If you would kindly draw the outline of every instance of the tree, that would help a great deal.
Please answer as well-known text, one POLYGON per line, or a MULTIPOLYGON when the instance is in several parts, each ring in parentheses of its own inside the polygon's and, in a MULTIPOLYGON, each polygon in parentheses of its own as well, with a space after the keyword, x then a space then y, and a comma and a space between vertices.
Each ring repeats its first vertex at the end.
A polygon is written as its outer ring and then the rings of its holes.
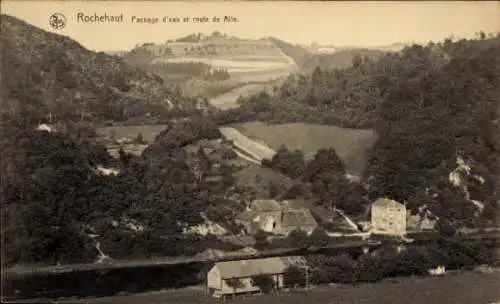
POLYGON ((306 270, 293 265, 289 267, 285 270, 284 277, 284 285, 288 287, 295 287, 299 286, 301 287, 305 287, 306 283, 306 270))
POLYGON ((139 133, 136 138, 135 141, 135 143, 140 144, 146 144, 147 142, 145 141, 142 133, 139 133))
POLYGON ((269 293, 273 291, 275 287, 275 282, 271 275, 264 274, 259 274, 252 277, 252 285, 259 288, 263 293, 269 293))
POLYGON ((293 178, 299 177, 304 171, 305 164, 304 155, 302 151, 296 150, 292 152, 285 147, 281 146, 273 157, 271 161, 263 162, 262 163, 263 166, 267 166, 293 178))
POLYGON ((293 230, 288 236, 288 238, 287 238, 289 242, 292 247, 304 248, 308 246, 309 242, 308 241, 308 237, 307 232, 306 232, 302 230, 293 230))
POLYGON ((349 190, 349 183, 345 175, 346 171, 344 163, 336 153, 334 149, 322 149, 318 151, 313 159, 307 163, 302 179, 312 184, 312 191, 320 200, 321 204, 331 208, 343 204, 347 198, 349 190))
POLYGON ((259 229, 255 235, 254 237, 256 242, 255 245, 261 247, 265 247, 265 246, 269 245, 269 243, 268 239, 269 233, 266 232, 261 229, 259 229))
POLYGON ((361 66, 363 62, 363 60, 360 54, 357 54, 353 57, 352 62, 352 66, 355 68, 357 68, 361 66))
POLYGON ((309 242, 311 246, 323 247, 327 246, 330 242, 330 238, 326 233, 325 229, 321 227, 317 227, 312 233, 309 237, 309 242))
POLYGON ((269 196, 271 199, 277 197, 278 194, 280 190, 276 184, 271 182, 269 186, 269 196))
POLYGON ((334 175, 344 175, 346 172, 345 165, 342 159, 341 159, 333 148, 327 149, 321 149, 317 151, 313 159, 307 163, 304 171, 303 180, 311 182, 317 179, 320 174, 328 173, 334 175))
POLYGON ((234 277, 233 278, 224 280, 229 287, 233 288, 233 297, 235 297, 237 289, 242 288, 245 286, 241 280, 241 279, 234 277))

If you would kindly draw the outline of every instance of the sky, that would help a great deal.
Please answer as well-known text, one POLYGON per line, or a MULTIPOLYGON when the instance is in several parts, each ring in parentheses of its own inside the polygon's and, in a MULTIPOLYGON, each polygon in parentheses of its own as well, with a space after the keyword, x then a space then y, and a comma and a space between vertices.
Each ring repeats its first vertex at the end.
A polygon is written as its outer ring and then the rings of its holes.
POLYGON ((98 51, 127 50, 138 44, 149 42, 160 43, 192 33, 198 32, 209 34, 216 30, 242 38, 257 38, 273 36, 291 43, 309 44, 313 42, 338 46, 363 46, 368 47, 388 45, 395 43, 439 41, 449 37, 466 38, 474 37, 475 33, 481 31, 488 32, 500 32, 500 2, 494 1, 477 2, 457 1, 439 1, 337 2, 245 1, 74 1, 10 1, 1 1, 1 13, 14 16, 43 29, 71 37, 89 49, 98 51), (211 21, 214 16, 220 17, 231 16, 237 18, 238 22, 218 23, 170 22, 162 23, 163 17, 179 17, 181 21, 185 17, 208 17, 211 21), (78 13, 86 15, 123 15, 123 23, 84 23, 77 20, 78 13), (67 22, 64 28, 55 31, 49 25, 49 17, 56 12, 65 15, 67 22), (132 22, 132 16, 141 17, 159 18, 159 22, 155 24, 138 23, 132 22))

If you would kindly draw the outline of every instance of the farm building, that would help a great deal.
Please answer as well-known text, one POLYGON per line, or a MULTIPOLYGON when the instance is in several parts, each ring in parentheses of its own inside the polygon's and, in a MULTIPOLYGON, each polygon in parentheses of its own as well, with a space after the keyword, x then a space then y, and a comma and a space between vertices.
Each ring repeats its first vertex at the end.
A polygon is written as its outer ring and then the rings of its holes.
POLYGON ((380 198, 372 203, 371 210, 371 227, 373 232, 383 234, 387 234, 400 235, 406 233, 406 209, 405 205, 390 199, 384 198, 380 198))
POLYGON ((215 263, 212 268, 207 272, 206 283, 209 293, 216 297, 225 297, 226 295, 259 292, 260 288, 254 284, 252 278, 258 275, 268 275, 275 281, 275 290, 283 290, 284 282, 283 276, 288 266, 278 257, 269 258, 231 261, 215 263))
POLYGON ((310 233, 318 226, 316 221, 309 210, 305 208, 290 208, 287 201, 279 202, 275 200, 254 200, 245 211, 239 214, 236 218, 236 223, 241 224, 249 234, 253 234, 260 230, 276 234, 286 235, 295 230, 302 230, 310 233))

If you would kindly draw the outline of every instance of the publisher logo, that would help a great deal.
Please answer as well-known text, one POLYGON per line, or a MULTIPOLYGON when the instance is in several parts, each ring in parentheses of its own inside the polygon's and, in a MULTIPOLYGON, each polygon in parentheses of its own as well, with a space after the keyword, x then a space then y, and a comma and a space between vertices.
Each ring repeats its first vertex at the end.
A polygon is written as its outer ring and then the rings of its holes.
POLYGON ((49 23, 52 28, 58 30, 64 28, 66 24, 66 18, 63 14, 59 13, 55 13, 51 15, 49 19, 49 23))

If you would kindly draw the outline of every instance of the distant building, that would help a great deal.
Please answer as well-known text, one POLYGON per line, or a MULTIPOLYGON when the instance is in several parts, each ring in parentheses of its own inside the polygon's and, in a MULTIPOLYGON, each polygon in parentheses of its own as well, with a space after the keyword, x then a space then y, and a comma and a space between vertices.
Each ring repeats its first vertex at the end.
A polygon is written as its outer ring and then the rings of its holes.
POLYGON ((216 297, 223 297, 234 294, 259 292, 260 288, 254 285, 252 281, 253 277, 261 274, 268 275, 275 281, 275 289, 279 290, 283 289, 284 283, 284 276, 287 266, 280 257, 276 257, 269 258, 231 261, 215 263, 213 267, 208 271, 206 279, 206 286, 210 294, 216 297))
POLYGON ((290 208, 287 201, 279 202, 275 200, 253 200, 246 210, 238 215, 235 221, 243 226, 248 234, 254 234, 259 230, 261 230, 275 234, 286 235, 295 230, 301 230, 310 233, 318 226, 316 221, 309 210, 305 208, 290 208))
POLYGON ((36 129, 36 130, 41 131, 49 132, 49 133, 53 131, 53 129, 50 125, 46 124, 40 124, 36 129))
POLYGON ((406 209, 405 205, 390 199, 384 198, 380 198, 372 203, 371 210, 371 227, 373 232, 377 233, 386 234, 400 235, 406 233, 406 209))

